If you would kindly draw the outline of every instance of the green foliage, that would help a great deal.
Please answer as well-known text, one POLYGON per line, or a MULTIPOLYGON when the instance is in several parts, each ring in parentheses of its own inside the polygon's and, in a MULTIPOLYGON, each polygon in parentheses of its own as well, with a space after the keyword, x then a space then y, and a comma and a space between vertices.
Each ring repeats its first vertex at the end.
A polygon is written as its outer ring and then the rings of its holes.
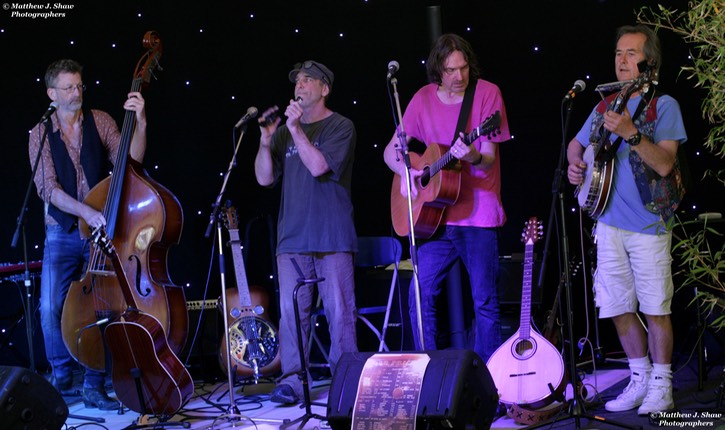
MULTIPOLYGON (((692 66, 682 66, 682 72, 688 74, 687 78, 695 81, 695 85, 708 91, 702 105, 703 116, 713 125, 703 145, 710 151, 721 158, 725 158, 725 30, 725 0, 694 0, 689 2, 687 11, 670 10, 660 5, 655 9, 651 7, 644 7, 637 13, 637 21, 643 24, 654 26, 656 30, 664 28, 681 36, 691 47, 690 53, 692 60, 692 66)), ((718 175, 722 183, 722 170, 718 175)))
MULTIPOLYGON (((661 28, 669 30, 682 37, 690 46, 691 65, 683 66, 681 70, 696 86, 706 90, 707 94, 702 104, 703 116, 712 126, 703 144, 712 154, 725 159, 725 0, 693 0, 688 3, 688 11, 670 10, 658 4, 657 8, 643 7, 637 14, 638 22, 655 27, 656 31, 661 28)), ((690 286, 696 288, 697 294, 694 300, 699 302, 701 311, 715 316, 710 325, 718 329, 725 328, 725 287, 720 277, 725 269, 725 262, 722 258, 725 251, 725 244, 718 249, 712 248, 708 239, 722 234, 707 225, 707 219, 695 233, 688 233, 687 225, 700 225, 697 221, 682 222, 678 219, 672 224, 680 228, 673 232, 674 243, 673 250, 680 255, 681 261, 678 273, 684 280, 681 287, 690 286)), ((707 171, 705 176, 711 176, 725 186, 725 168, 717 172, 707 171)))
POLYGON ((722 239, 722 234, 715 229, 709 226, 707 220, 703 222, 695 221, 682 221, 678 219, 676 223, 677 230, 673 230, 673 237, 676 241, 673 245, 673 250, 679 254, 682 260, 675 276, 680 275, 683 281, 679 288, 694 287, 697 292, 695 300, 699 301, 700 309, 707 314, 712 314, 716 317, 712 324, 717 329, 725 327, 725 286, 722 279, 722 275, 725 270, 725 261, 722 257, 725 252, 725 243, 722 239), (722 244, 719 249, 712 246, 710 240, 714 238, 722 244))

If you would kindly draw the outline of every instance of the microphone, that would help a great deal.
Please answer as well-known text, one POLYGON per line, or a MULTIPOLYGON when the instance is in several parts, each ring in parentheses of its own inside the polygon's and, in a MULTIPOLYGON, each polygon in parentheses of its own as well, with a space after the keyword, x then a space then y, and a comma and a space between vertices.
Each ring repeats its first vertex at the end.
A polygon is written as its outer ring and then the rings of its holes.
POLYGON ((52 101, 54 102, 51 102, 48 108, 42 116, 40 120, 39 119, 39 123, 42 123, 48 120, 53 113, 55 112, 59 105, 58 102, 52 101))
POLYGON ((247 109, 247 111, 243 117, 235 124, 234 128, 238 128, 245 124, 250 120, 256 117, 258 113, 258 109, 256 107, 252 106, 247 109))
POLYGON ((263 115, 262 117, 262 121, 259 122, 259 125, 263 127, 269 126, 269 125, 273 124, 280 115, 280 114, 279 110, 276 110, 267 115, 263 115))
POLYGON ((574 85, 568 92, 565 96, 562 102, 568 101, 573 99, 577 93, 581 92, 582 91, 586 88, 586 83, 582 80, 577 80, 574 84, 574 85))
POLYGON ((389 80, 396 74, 399 69, 399 64, 397 61, 393 60, 389 62, 388 67, 387 80, 389 80))

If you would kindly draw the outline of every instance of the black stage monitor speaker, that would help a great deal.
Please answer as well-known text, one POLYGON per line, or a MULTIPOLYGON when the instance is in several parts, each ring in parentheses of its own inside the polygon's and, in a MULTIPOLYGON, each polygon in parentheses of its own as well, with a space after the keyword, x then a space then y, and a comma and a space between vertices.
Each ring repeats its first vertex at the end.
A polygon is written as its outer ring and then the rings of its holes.
MULTIPOLYGON (((476 353, 468 350, 444 350, 410 353, 384 353, 384 355, 399 354, 428 355, 430 360, 425 370, 420 390, 416 415, 417 428, 440 429, 489 429, 495 416, 498 403, 498 394, 492 378, 486 366, 476 353)), ((327 411, 327 417, 331 427, 336 430, 348 430, 352 428, 352 421, 360 377, 365 363, 375 352, 345 353, 338 362, 329 393, 327 411)), ((391 380, 399 381, 394 375, 384 382, 373 380, 373 384, 392 387, 392 393, 376 405, 377 413, 386 408, 393 414, 400 415, 392 399, 396 398, 395 391, 401 389, 394 383, 390 385, 391 380)), ((389 368, 384 373, 394 374, 397 369, 389 368)))
POLYGON ((24 368, 4 366, 0 366, 0 427, 4 429, 43 430, 56 430, 61 429, 69 414, 68 408, 60 393, 47 381, 41 376, 24 368))

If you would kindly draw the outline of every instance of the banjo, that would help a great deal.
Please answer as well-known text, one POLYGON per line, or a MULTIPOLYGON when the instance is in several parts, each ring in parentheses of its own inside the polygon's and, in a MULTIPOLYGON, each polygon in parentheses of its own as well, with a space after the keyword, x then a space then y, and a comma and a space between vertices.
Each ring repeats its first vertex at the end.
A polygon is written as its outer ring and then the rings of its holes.
MULTIPOLYGON (((610 141, 611 132, 602 127, 599 139, 588 146, 583 155, 583 161, 587 165, 583 182, 576 187, 574 194, 581 208, 593 219, 598 219, 606 208, 612 188, 615 156, 621 137, 613 145, 610 141)), ((621 114, 625 107, 631 95, 653 82, 654 72, 654 67, 645 66, 646 68, 636 79, 622 83, 622 88, 607 109, 621 114)))

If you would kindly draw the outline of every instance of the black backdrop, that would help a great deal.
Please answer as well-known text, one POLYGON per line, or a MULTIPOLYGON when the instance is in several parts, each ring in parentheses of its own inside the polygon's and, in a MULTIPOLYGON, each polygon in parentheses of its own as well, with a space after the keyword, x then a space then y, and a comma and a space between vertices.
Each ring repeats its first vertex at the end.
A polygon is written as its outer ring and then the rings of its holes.
MULTIPOLYGON (((73 58, 84 64, 85 106, 107 110, 120 123, 123 117, 122 104, 129 89, 135 64, 143 51, 141 40, 146 30, 158 30, 164 46, 158 78, 146 91, 149 143, 144 164, 152 176, 176 195, 184 208, 185 222, 181 243, 170 250, 169 267, 176 284, 188 285, 187 298, 201 299, 209 270, 212 242, 203 237, 211 206, 232 153, 232 127, 251 104, 262 110, 274 104, 286 105, 293 89, 286 76, 293 63, 312 58, 329 65, 336 75, 330 106, 354 120, 358 133, 353 193, 359 235, 391 235, 389 215, 390 173, 382 161, 382 152, 394 129, 385 78, 387 62, 394 59, 400 63, 399 86, 403 106, 425 81, 424 63, 430 44, 428 15, 433 2, 407 0, 265 1, 182 3, 174 1, 66 1, 52 12, 65 16, 30 18, 22 14, 45 12, 28 6, 45 7, 45 3, 4 3, 0 15, 0 45, 3 61, 0 89, 0 122, 3 135, 0 174, 4 200, 0 228, 0 262, 22 261, 22 243, 13 250, 10 244, 30 173, 27 151, 27 134, 49 103, 42 78, 47 64, 59 58, 73 58)), ((501 146, 503 199, 509 220, 501 232, 501 255, 524 251, 519 240, 524 221, 535 215, 548 224, 554 170, 562 140, 560 100, 576 79, 585 79, 588 89, 576 97, 569 139, 598 100, 594 86, 615 80, 613 65, 614 31, 617 26, 634 23, 636 10, 647 1, 584 0, 547 2, 477 1, 446 1, 440 6, 443 32, 456 32, 469 40, 479 56, 483 78, 499 84, 505 98, 513 140, 501 146)), ((678 73, 681 66, 688 64, 688 47, 671 32, 660 31, 665 51, 660 88, 681 102, 690 139, 686 147, 696 185, 688 194, 682 207, 685 217, 708 210, 723 210, 722 187, 699 180, 704 170, 720 162, 704 152, 701 143, 708 129, 700 114, 703 92, 678 73)), ((254 180, 253 160, 260 131, 251 126, 245 137, 226 195, 238 208, 241 228, 250 220, 266 213, 276 218, 279 191, 261 188, 254 180)), ((269 282, 269 256, 265 223, 257 223, 250 238, 249 275, 253 283, 269 282)), ((25 232, 31 260, 41 260, 43 235, 42 206, 33 187, 25 232)), ((566 191, 572 249, 578 250, 578 222, 570 189, 566 191)), ((218 295, 218 272, 211 270, 211 297, 218 295)), ((663 2, 684 10, 686 1, 663 2)), ((551 273, 559 272, 555 259, 550 259, 551 273)))

